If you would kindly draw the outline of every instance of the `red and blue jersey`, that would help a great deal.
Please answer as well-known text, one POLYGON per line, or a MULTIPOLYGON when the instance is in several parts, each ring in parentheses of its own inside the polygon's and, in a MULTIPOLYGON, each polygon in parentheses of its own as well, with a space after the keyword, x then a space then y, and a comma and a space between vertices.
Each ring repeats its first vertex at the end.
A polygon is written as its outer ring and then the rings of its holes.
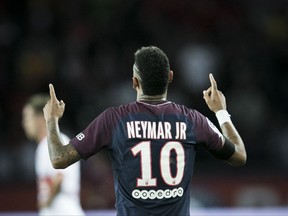
POLYGON ((111 158, 113 169, 116 199, 116 203, 117 215, 147 216, 160 215, 176 215, 183 216, 189 215, 190 193, 190 184, 192 176, 197 147, 200 145, 204 146, 208 151, 216 152, 221 150, 223 141, 223 136, 213 124, 207 118, 197 111, 169 101, 154 104, 138 101, 125 105, 107 109, 91 122, 89 126, 70 141, 82 158, 86 159, 95 154, 103 148, 107 149, 111 158))

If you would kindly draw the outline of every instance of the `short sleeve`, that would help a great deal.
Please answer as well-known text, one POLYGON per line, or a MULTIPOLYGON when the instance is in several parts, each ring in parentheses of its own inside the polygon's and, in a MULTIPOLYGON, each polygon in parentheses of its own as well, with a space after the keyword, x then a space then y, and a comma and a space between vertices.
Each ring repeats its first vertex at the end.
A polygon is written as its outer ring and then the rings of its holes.
POLYGON ((206 117, 200 113, 196 111, 196 121, 195 128, 196 138, 196 142, 202 145, 206 150, 211 151, 215 151, 217 152, 221 150, 223 145, 224 140, 224 136, 222 134, 214 124, 206 117))
POLYGON ((112 132, 113 126, 113 113, 111 108, 110 108, 101 113, 98 117, 93 120, 86 128, 70 141, 71 144, 76 150, 83 159, 87 159, 91 156, 95 154, 100 150, 111 143, 112 132))

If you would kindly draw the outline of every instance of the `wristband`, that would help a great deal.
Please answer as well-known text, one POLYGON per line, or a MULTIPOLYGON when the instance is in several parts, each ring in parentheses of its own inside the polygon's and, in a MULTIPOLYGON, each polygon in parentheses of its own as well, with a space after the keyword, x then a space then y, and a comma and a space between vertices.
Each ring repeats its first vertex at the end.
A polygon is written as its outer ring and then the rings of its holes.
POLYGON ((228 110, 220 110, 216 112, 216 117, 220 126, 225 123, 227 122, 231 122, 231 120, 230 116, 232 116, 226 111, 228 110))

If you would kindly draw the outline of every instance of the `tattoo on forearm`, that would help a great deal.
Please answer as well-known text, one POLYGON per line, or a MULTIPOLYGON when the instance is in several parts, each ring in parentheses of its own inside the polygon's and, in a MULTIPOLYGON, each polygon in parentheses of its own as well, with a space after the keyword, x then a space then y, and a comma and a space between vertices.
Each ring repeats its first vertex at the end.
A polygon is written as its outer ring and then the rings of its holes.
POLYGON ((61 167, 66 167, 72 164, 81 159, 79 155, 75 149, 69 144, 68 145, 64 145, 61 139, 59 127, 57 122, 56 121, 52 121, 47 123, 48 131, 48 146, 50 157, 52 163, 60 164, 61 167))

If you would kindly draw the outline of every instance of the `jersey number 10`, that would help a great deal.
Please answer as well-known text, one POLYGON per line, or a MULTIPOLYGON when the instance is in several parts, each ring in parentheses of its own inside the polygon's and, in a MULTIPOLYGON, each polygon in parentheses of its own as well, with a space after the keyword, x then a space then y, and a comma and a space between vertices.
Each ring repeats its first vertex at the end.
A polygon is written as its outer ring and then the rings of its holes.
POLYGON ((176 141, 169 141, 165 143, 160 151, 160 157, 152 157, 151 146, 151 141, 142 141, 131 148, 134 158, 140 153, 141 173, 141 178, 137 178, 137 186, 141 187, 149 187, 157 185, 157 179, 152 177, 152 159, 156 159, 160 158, 160 171, 164 182, 168 185, 174 186, 179 184, 183 178, 185 163, 185 155, 183 147, 181 143, 176 141), (172 176, 170 161, 171 153, 172 150, 174 150, 176 155, 176 172, 175 176, 172 176))

